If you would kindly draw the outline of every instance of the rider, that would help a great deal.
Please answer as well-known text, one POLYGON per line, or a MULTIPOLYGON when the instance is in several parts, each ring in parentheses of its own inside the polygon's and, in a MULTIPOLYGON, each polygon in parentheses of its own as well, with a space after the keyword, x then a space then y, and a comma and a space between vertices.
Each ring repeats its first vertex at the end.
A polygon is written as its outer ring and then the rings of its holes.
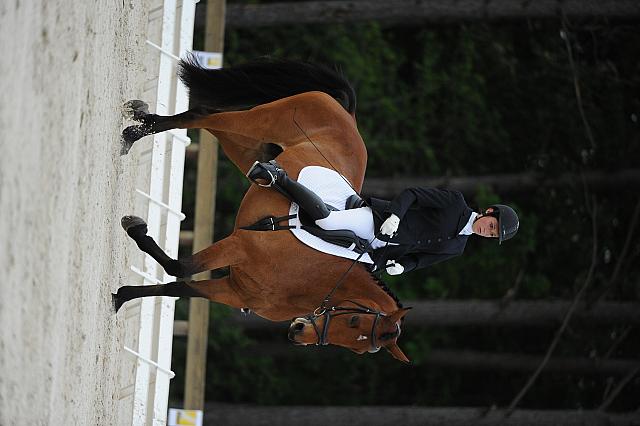
POLYGON ((286 173, 275 161, 261 163, 257 161, 246 175, 249 179, 264 186, 273 186, 295 203, 321 228, 328 230, 348 229, 371 243, 371 256, 378 269, 384 266, 390 275, 396 275, 431 265, 462 254, 469 236, 473 234, 489 238, 497 238, 500 244, 514 236, 519 228, 518 216, 511 207, 500 204, 492 205, 482 213, 471 211, 460 192, 442 189, 422 187, 407 188, 391 201, 370 198, 370 208, 356 194, 347 200, 347 211, 331 211, 314 192, 288 177, 286 173), (377 236, 374 229, 379 229, 377 236))

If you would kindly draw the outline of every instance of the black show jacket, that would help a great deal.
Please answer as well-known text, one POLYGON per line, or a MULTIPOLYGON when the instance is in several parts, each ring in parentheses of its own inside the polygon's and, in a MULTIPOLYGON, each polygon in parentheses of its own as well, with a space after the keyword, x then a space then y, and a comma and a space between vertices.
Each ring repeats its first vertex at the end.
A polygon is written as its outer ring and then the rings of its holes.
POLYGON ((394 260, 403 266, 405 271, 423 268, 459 255, 463 252, 469 235, 458 235, 467 224, 472 212, 460 192, 426 187, 413 187, 404 190, 390 202, 374 198, 370 198, 370 204, 374 212, 375 233, 377 233, 383 221, 393 213, 400 218, 398 230, 394 237, 379 234, 377 239, 399 244, 397 245, 387 245, 375 250, 371 254, 377 268, 384 268, 388 259, 394 260))

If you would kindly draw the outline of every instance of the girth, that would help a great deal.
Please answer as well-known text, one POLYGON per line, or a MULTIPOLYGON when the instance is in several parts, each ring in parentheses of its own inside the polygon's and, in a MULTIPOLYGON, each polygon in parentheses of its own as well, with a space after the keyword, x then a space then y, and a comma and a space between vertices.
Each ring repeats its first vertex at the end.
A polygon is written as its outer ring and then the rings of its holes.
POLYGON ((280 225, 279 223, 283 221, 293 219, 298 215, 294 215, 280 216, 282 217, 268 216, 263 218, 259 220, 253 224, 248 226, 240 227, 240 229, 254 231, 268 231, 287 230, 295 228, 294 226, 286 225, 280 225))
MULTIPOLYGON (((359 237, 351 230, 325 230, 312 223, 308 223, 302 224, 300 228, 325 241, 348 249, 360 254, 365 253, 370 246, 366 240, 359 237)), ((271 216, 267 216, 248 226, 240 227, 240 229, 255 231, 273 231, 294 229, 296 227, 289 225, 281 225, 280 222, 287 221, 296 217, 298 215, 288 215, 279 217, 271 216)))

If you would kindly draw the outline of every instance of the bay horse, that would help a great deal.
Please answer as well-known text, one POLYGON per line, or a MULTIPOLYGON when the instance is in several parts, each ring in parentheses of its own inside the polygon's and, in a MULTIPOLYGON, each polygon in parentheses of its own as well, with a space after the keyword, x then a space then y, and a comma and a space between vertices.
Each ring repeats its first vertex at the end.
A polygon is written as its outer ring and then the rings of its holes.
MULTIPOLYGON (((169 258, 147 233, 147 226, 141 218, 129 216, 122 217, 122 225, 141 250, 152 256, 169 274, 179 278, 228 266, 231 273, 224 278, 143 286, 122 286, 113 297, 116 312, 127 300, 148 296, 201 297, 236 308, 248 308, 261 317, 274 321, 292 320, 287 336, 296 344, 331 344, 341 346, 360 354, 385 348, 398 360, 410 362, 396 343, 401 331, 401 320, 408 311, 389 290, 361 263, 317 251, 299 242, 289 231, 261 232, 241 229, 268 216, 286 216, 291 203, 276 191, 253 185, 247 191, 239 207, 233 233, 192 256, 176 260, 169 258)), ((136 100, 127 102, 124 107, 125 115, 140 123, 124 129, 122 135, 122 154, 126 154, 135 141, 145 136, 175 128, 202 128, 216 136, 225 154, 245 174, 256 161, 276 160, 294 179, 304 167, 312 165, 333 169, 345 177, 359 194, 364 177, 368 153, 357 128, 355 116, 356 97, 354 89, 340 73, 322 66, 290 61, 263 61, 217 70, 203 69, 192 56, 179 62, 179 76, 188 87, 192 109, 174 116, 161 116, 149 113, 146 103, 136 100)))

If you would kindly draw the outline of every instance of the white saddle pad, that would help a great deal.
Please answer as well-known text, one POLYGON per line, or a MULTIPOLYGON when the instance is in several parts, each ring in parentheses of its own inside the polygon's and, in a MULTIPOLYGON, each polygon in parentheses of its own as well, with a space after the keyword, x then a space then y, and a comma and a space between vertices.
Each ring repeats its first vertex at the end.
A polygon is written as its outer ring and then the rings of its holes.
MULTIPOLYGON (((349 196, 356 194, 343 177, 333 170, 318 166, 308 166, 302 169, 298 177, 297 181, 314 192, 326 203, 340 210, 344 210, 346 201, 349 196)), ((289 220, 289 225, 294 226, 291 231, 297 239, 306 245, 319 251, 325 253, 354 260, 361 255, 347 248, 336 245, 325 241, 307 232, 300 228, 301 224, 297 216, 299 207, 296 203, 292 203, 290 209, 289 215, 296 215, 296 217, 289 220)), ((364 253, 358 261, 365 263, 374 264, 368 253, 364 253)))

